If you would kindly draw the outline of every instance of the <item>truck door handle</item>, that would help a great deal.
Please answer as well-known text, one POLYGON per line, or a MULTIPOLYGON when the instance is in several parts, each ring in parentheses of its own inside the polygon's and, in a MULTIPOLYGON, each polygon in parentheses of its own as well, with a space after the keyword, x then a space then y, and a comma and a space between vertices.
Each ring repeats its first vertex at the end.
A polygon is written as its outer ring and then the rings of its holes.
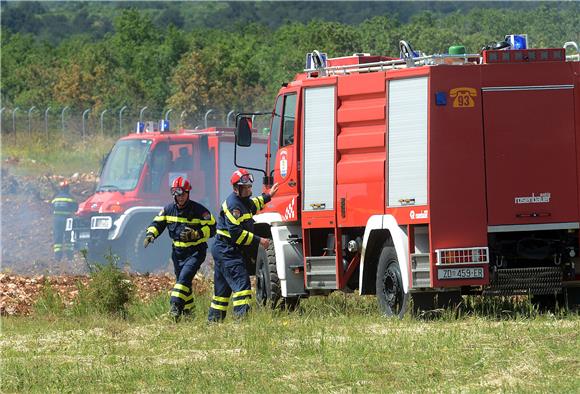
POLYGON ((290 187, 294 187, 296 186, 296 182, 292 180, 291 179, 288 183, 288 184, 290 187))

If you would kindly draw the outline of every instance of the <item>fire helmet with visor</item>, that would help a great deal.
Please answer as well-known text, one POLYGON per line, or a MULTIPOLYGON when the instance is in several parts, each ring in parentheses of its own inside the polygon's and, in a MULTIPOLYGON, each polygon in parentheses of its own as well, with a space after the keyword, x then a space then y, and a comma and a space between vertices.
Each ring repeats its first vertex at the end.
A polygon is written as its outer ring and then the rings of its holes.
POLYGON ((189 193, 191 189, 191 185, 189 181, 181 176, 180 176, 173 180, 171 188, 171 194, 174 196, 181 195, 185 193, 189 193))
POLYGON ((254 180, 253 175, 250 173, 245 169, 239 169, 235 171, 234 171, 231 177, 230 181, 232 185, 236 185, 247 186, 252 185, 252 184, 254 180))

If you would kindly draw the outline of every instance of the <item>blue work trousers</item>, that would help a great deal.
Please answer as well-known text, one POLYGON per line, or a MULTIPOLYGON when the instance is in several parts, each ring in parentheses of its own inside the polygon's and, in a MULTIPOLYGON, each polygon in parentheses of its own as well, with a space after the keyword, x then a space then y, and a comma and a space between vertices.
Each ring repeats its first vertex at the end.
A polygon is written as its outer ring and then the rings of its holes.
POLYGON ((233 312, 235 316, 239 318, 244 316, 250 311, 251 289, 250 278, 240 248, 229 244, 226 240, 217 239, 212 248, 212 255, 214 259, 214 293, 208 315, 208 320, 212 322, 217 322, 221 321, 225 318, 230 299, 232 297, 233 312))
POLYGON ((172 253, 172 257, 176 279, 176 282, 171 292, 170 304, 176 305, 180 311, 186 310, 187 311, 192 309, 193 305, 192 283, 193 279, 206 257, 206 250, 193 249, 189 248, 181 248, 179 249, 174 247, 172 253))

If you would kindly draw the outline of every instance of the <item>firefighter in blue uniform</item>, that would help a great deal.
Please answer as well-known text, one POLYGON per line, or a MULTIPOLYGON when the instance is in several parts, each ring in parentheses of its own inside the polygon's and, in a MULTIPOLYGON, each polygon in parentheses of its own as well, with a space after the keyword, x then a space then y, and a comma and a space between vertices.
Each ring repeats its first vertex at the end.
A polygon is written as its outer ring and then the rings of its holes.
POLYGON ((61 260, 64 254, 68 259, 72 259, 73 255, 73 246, 70 239, 65 236, 65 231, 67 218, 72 217, 76 211, 78 207, 77 203, 70 193, 68 182, 65 180, 59 183, 59 191, 55 196, 51 202, 53 209, 53 238, 54 242, 53 246, 54 256, 57 261, 61 260))
POLYGON ((170 314, 177 322, 182 314, 189 315, 193 306, 192 280, 206 257, 208 239, 214 236, 216 222, 213 216, 206 207, 188 198, 191 187, 190 182, 182 177, 178 177, 172 182, 171 193, 174 198, 174 202, 164 207, 148 228, 144 243, 145 248, 167 228, 170 236, 173 241, 172 256, 176 278, 176 282, 171 292, 170 303, 170 314))
POLYGON ((258 244, 267 249, 270 240, 258 236, 253 233, 254 221, 252 217, 268 203, 278 190, 278 185, 274 184, 269 194, 264 193, 258 197, 251 197, 252 191, 253 176, 246 169, 239 169, 233 173, 230 181, 233 187, 233 191, 223 203, 218 219, 216 240, 212 249, 212 253, 214 260, 214 293, 209 310, 208 318, 209 322, 219 322, 225 318, 231 296, 233 307, 233 312, 236 317, 243 317, 250 310, 251 288, 249 274, 246 267, 245 256, 250 251, 257 251, 258 244))

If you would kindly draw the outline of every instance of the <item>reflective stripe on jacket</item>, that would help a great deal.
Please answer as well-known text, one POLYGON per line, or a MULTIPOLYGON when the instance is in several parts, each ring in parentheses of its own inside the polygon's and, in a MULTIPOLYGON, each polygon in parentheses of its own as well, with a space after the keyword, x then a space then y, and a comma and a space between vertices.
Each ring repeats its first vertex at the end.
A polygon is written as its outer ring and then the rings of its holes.
POLYGON ((271 199, 270 195, 265 193, 257 197, 241 198, 234 193, 231 193, 222 205, 217 224, 217 234, 229 239, 230 244, 240 246, 251 246, 256 247, 259 243, 260 237, 254 234, 254 223, 253 216, 262 209, 271 199))
POLYGON ((162 209, 147 229, 147 231, 157 237, 167 228, 171 239, 173 240, 173 246, 177 248, 184 248, 196 246, 207 248, 207 240, 215 235, 216 220, 209 210, 202 205, 192 200, 188 200, 183 209, 179 209, 176 203, 171 203, 162 209), (187 227, 192 228, 198 231, 201 237, 200 239, 194 241, 186 242, 180 240, 180 234, 187 227))

